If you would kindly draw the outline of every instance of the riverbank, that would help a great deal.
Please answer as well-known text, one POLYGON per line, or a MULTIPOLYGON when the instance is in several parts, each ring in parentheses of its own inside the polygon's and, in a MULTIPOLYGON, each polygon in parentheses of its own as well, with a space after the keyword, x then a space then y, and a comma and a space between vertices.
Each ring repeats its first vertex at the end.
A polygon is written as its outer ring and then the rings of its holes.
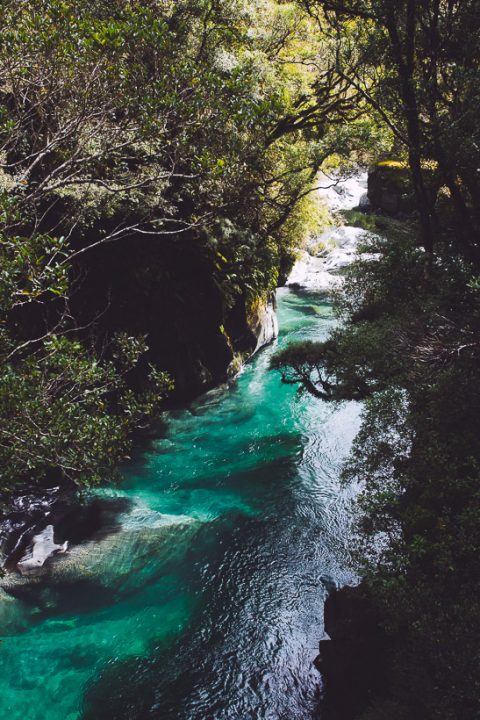
MULTIPOLYGON (((94 538, 102 522, 98 509, 91 510, 82 497, 78 496, 73 485, 52 478, 47 484, 23 487, 16 493, 5 497, 3 514, 0 520, 0 552, 3 557, 2 565, 7 571, 40 576, 48 573, 49 560, 58 550, 43 542, 43 532, 47 526, 53 525, 56 543, 60 548, 79 537, 83 540, 94 538), (40 560, 34 568, 28 561, 35 549, 40 560)), ((312 238, 306 247, 299 252, 299 257, 286 282, 288 288, 314 293, 326 297, 339 286, 343 269, 356 257, 358 247, 367 234, 363 229, 345 225, 338 212, 366 205, 367 173, 363 171, 343 180, 322 176, 319 180, 321 201, 328 207, 333 222, 340 223, 327 229, 317 237, 312 238)), ((260 301, 250 308, 242 307, 234 308, 227 324, 230 338, 228 356, 216 359, 217 375, 201 371, 202 381, 181 379, 179 397, 183 397, 183 403, 176 401, 176 406, 181 407, 198 394, 203 382, 204 390, 220 384, 237 373, 244 362, 279 336, 275 297, 260 301)), ((180 371, 177 367, 176 376, 178 381, 180 371)))
MULTIPOLYGON (((91 496, 112 512, 95 540, 72 544, 67 554, 53 561, 48 577, 16 578, 8 587, 4 584, 1 693, 11 720, 64 720, 68 718, 145 718, 207 717, 214 712, 216 720, 253 716, 264 718, 283 713, 298 720, 314 716, 321 678, 312 663, 318 652, 313 641, 322 625, 323 603, 329 587, 353 582, 348 566, 349 493, 338 487, 338 471, 358 426, 358 410, 354 404, 335 411, 307 397, 298 399, 295 388, 285 388, 267 366, 275 345, 258 354, 231 385, 210 392, 184 410, 177 410, 165 416, 165 431, 127 466, 120 486, 99 490, 91 496)), ((317 296, 284 289, 277 295, 281 346, 293 339, 324 336, 335 323, 329 304, 317 296)))
MULTIPOLYGON (((0 564, 4 571, 37 576, 48 574, 48 561, 62 548, 79 538, 83 540, 95 537, 102 522, 97 508, 93 509, 84 501, 89 492, 81 494, 76 486, 57 472, 36 484, 28 484, 13 491, 0 494, 0 564), (52 526, 57 544, 45 543, 45 529, 52 526), (31 562, 32 554, 36 554, 36 563, 31 562)), ((247 308, 241 304, 232 311, 228 326, 232 338, 222 329, 220 333, 228 352, 222 352, 210 369, 203 367, 200 357, 184 360, 184 369, 189 364, 191 371, 194 366, 200 371, 196 376, 180 378, 182 372, 179 368, 176 377, 181 383, 166 407, 183 407, 204 392, 223 383, 237 374, 244 363, 253 357, 257 352, 277 338, 278 334, 278 323, 276 315, 276 299, 273 295, 247 308)), ((208 344, 208 337, 203 337, 204 343, 208 344)), ((210 345, 210 354, 214 351, 210 345)))
MULTIPOLYGON (((0 689, 12 720, 134 719, 149 716, 169 719, 206 717, 215 712, 216 720, 253 716, 263 718, 285 715, 296 720, 313 717, 318 707, 321 679, 313 663, 318 652, 314 640, 323 624, 323 603, 332 588, 356 581, 348 568, 350 491, 338 487, 339 469, 358 427, 358 407, 351 403, 336 411, 283 385, 267 368, 276 343, 259 352, 234 381, 209 392, 186 408, 165 413, 163 429, 124 469, 122 482, 116 487, 105 487, 85 496, 85 508, 95 509, 98 525, 92 524, 93 535, 71 542, 67 553, 53 558, 45 576, 22 578, 12 572, 2 581, 3 679, 0 689)), ((279 347, 294 340, 324 337, 336 323, 325 295, 285 288, 278 291, 279 347)))

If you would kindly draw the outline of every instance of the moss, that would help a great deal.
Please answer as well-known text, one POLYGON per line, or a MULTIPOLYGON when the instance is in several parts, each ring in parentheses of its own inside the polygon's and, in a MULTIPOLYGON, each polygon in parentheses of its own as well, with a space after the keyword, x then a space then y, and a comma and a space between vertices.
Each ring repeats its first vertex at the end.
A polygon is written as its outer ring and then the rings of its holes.
POLYGON ((382 233, 381 223, 379 222, 381 218, 373 213, 366 214, 357 210, 344 210, 339 213, 346 224, 369 232, 378 233, 382 233))
POLYGON ((235 354, 227 370, 228 377, 234 377, 241 371, 246 358, 242 353, 235 353, 235 354))
POLYGON ((376 174, 381 178, 381 182, 393 189, 408 191, 411 189, 410 171, 407 165, 399 161, 395 161, 383 161, 376 164, 374 172, 376 174))
POLYGON ((345 222, 345 224, 362 229, 370 233, 383 236, 394 237, 413 234, 415 227, 404 219, 398 220, 394 218, 373 213, 366 214, 356 210, 343 210, 341 215, 345 222))
POLYGON ((393 170, 405 170, 409 168, 406 163, 400 161, 390 160, 384 160, 386 161, 381 161, 376 164, 377 168, 393 170))
POLYGON ((331 244, 327 245, 324 241, 319 241, 309 246, 308 250, 309 254, 318 257, 324 257, 328 253, 329 249, 332 249, 331 244))
POLYGON ((421 166, 423 170, 427 170, 434 171, 438 170, 439 165, 437 161, 435 160, 422 160, 421 162, 421 166))
POLYGON ((252 297, 251 296, 247 298, 245 307, 246 313, 246 319, 249 326, 251 327, 255 326, 258 320, 259 313, 261 312, 262 307, 264 307, 268 301, 269 292, 265 292, 263 293, 259 293, 252 297))

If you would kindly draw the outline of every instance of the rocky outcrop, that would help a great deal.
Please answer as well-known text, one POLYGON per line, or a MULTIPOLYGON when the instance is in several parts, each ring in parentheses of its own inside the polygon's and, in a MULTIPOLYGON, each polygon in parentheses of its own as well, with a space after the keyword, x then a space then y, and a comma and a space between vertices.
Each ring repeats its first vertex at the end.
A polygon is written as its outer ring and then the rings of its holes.
MULTIPOLYGON (((410 215, 416 208, 416 200, 410 171, 406 163, 390 160, 376 163, 369 171, 368 178, 368 199, 372 210, 381 212, 393 217, 410 215)), ((432 204, 434 204, 441 184, 434 167, 424 167, 423 176, 427 191, 431 197, 432 204)))
MULTIPOLYGON (((64 543, 74 546, 90 540, 102 538, 106 534, 115 533, 118 528, 118 517, 125 511, 128 504, 125 500, 112 498, 80 497, 73 488, 64 484, 47 488, 39 486, 25 489, 16 496, 6 496, 1 499, 4 509, 0 517, 0 563, 6 570, 27 575, 35 574, 35 564, 21 564, 30 557, 40 558, 39 553, 46 528, 52 527, 56 542, 62 547, 66 547, 64 543)), ((51 563, 43 563, 37 564, 41 574, 51 569, 51 563)), ((48 545, 43 544, 44 551, 48 545)))
POLYGON ((256 319, 244 296, 240 294, 232 308, 227 304, 209 259, 198 243, 188 238, 171 240, 150 238, 123 241, 91 252, 82 257, 82 266, 77 272, 85 279, 72 303, 72 309, 81 326, 87 325, 102 307, 103 312, 96 322, 95 331, 101 343, 117 332, 146 336, 149 349, 131 378, 133 385, 141 387, 148 373, 148 363, 152 363, 169 372, 175 381, 175 394, 178 401, 188 400, 226 380, 237 357, 246 358, 275 335, 271 301, 258 303, 256 319))
POLYGON ((274 293, 267 298, 260 298, 253 302, 248 300, 245 295, 240 296, 232 309, 227 314, 224 327, 225 334, 228 338, 233 355, 245 360, 260 349, 274 340, 278 335, 278 323, 276 313, 276 301, 274 293))
POLYGON ((61 544, 54 543, 54 530, 53 525, 48 525, 42 531, 33 537, 31 545, 18 563, 17 568, 23 576, 39 576, 45 572, 44 565, 49 558, 56 554, 62 554, 66 552, 68 547, 68 540, 61 544))
POLYGON ((395 216, 412 212, 415 207, 415 201, 409 169, 405 164, 394 161, 384 161, 378 163, 370 169, 368 177, 368 198, 373 208, 389 215, 395 216))
POLYGON ((247 319, 250 325, 253 337, 257 339, 253 353, 255 353, 278 337, 279 328, 276 310, 276 304, 275 295, 273 295, 266 301, 258 301, 254 310, 247 319))
POLYGON ((332 593, 328 598, 325 605, 325 630, 330 638, 320 642, 320 654, 315 663, 324 678, 325 690, 322 705, 322 720, 354 720, 369 706, 373 698, 381 697, 387 684, 389 639, 382 626, 378 607, 373 598, 364 586, 346 587, 332 593))
POLYGON ((3 560, 2 564, 7 569, 15 569, 26 549, 32 542, 34 535, 43 531, 47 523, 56 525, 63 522, 65 518, 70 517, 77 502, 73 488, 64 485, 56 485, 49 487, 31 487, 23 488, 17 495, 2 497, 2 504, 5 508, 0 516, 0 556, 3 560))

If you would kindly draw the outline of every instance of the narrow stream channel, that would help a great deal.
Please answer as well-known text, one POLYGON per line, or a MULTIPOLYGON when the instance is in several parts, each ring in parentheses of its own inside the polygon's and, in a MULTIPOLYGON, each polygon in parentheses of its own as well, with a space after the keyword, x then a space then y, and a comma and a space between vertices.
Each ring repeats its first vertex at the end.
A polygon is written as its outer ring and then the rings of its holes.
POLYGON ((348 491, 338 486, 339 468, 358 427, 359 408, 351 404, 333 408, 306 396, 299 398, 295 388, 282 385, 277 374, 267 370, 273 350, 295 340, 322 338, 334 322, 329 304, 318 295, 285 288, 278 291, 279 342, 258 353, 233 384, 207 394, 186 410, 170 413, 165 419, 165 433, 127 467, 121 485, 96 492, 97 501, 112 512, 100 538, 74 546, 65 557, 57 559, 49 577, 17 583, 1 601, 0 702, 4 717, 13 720, 187 720, 310 720, 317 709, 321 678, 312 665, 323 630, 323 603, 330 586, 353 580, 347 567, 349 504, 348 491))

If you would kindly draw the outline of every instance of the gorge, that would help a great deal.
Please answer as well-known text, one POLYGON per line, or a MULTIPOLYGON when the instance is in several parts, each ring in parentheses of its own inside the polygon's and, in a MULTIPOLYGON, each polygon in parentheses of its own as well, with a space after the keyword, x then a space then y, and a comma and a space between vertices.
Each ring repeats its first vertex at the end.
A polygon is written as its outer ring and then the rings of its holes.
POLYGON ((0 4, 0 604, 0 710, 11 720, 476 720, 480 715, 480 73, 479 0, 21 0, 3 0, 0 4))
MULTIPOLYGON (((211 391, 185 409, 171 410, 163 416, 164 432, 150 440, 124 468, 119 487, 104 487, 86 495, 84 503, 99 508, 101 520, 92 537, 80 542, 62 525, 54 538, 71 541, 67 554, 52 558, 45 576, 23 579, 9 573, 1 582, 2 663, 1 692, 4 707, 12 720, 53 720, 133 718, 270 718, 285 715, 298 720, 317 716, 322 678, 314 666, 322 626, 323 602, 332 588, 357 581, 349 565, 350 490, 338 486, 339 467, 358 428, 359 409, 352 403, 335 410, 280 384, 279 377, 267 369, 274 345, 258 353, 229 384, 211 391)), ((277 293, 280 348, 293 340, 323 338, 335 322, 328 299, 317 291, 282 288, 277 293)), ((357 197, 346 193, 342 205, 355 204, 357 197)))

